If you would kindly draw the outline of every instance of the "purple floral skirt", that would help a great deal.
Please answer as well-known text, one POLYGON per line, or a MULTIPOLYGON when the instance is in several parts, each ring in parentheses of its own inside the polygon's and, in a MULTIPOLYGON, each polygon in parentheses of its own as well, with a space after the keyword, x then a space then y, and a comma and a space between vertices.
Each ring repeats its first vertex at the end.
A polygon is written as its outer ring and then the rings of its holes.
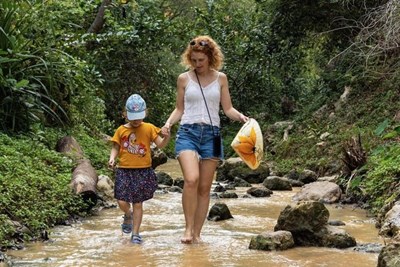
POLYGON ((157 188, 157 176, 152 168, 131 169, 127 168, 117 168, 116 173, 114 191, 114 197, 118 200, 120 200, 131 203, 139 203, 152 198, 154 193, 157 188))

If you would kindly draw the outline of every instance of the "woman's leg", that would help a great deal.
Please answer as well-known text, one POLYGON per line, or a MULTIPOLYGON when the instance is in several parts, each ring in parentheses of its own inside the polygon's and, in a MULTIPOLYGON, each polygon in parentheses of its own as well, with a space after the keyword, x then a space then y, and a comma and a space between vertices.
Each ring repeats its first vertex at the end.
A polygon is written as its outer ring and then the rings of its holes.
POLYGON ((194 223, 193 233, 193 237, 195 242, 201 242, 200 235, 209 207, 211 186, 214 176, 215 171, 218 165, 218 161, 210 159, 202 160, 200 164, 200 175, 198 188, 197 201, 197 206, 194 223))
POLYGON ((191 243, 193 239, 193 230, 198 199, 197 192, 198 192, 199 174, 199 162, 197 153, 194 151, 184 151, 180 153, 178 158, 182 171, 184 179, 184 186, 182 196, 182 203, 185 220, 186 225, 184 234, 180 241, 183 243, 191 243))
POLYGON ((132 234, 134 235, 138 235, 139 233, 140 228, 143 216, 143 203, 141 202, 139 203, 133 203, 133 230, 132 234))

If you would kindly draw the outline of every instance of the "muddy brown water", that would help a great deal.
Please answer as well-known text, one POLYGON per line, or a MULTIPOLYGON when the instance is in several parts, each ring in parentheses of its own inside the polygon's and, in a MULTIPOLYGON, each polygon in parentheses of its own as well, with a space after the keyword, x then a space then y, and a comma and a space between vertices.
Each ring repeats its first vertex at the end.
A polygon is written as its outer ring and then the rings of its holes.
MULTIPOLYGON (((122 235, 120 228, 122 214, 118 208, 106 209, 78 224, 71 226, 57 226, 50 231, 50 241, 27 244, 25 249, 17 251, 8 251, 7 254, 11 256, 14 266, 49 266, 53 267, 70 266, 166 266, 224 266, 317 267, 363 267, 376 266, 378 254, 355 251, 354 249, 340 249, 313 247, 300 247, 282 251, 268 252, 248 249, 251 237, 266 231, 272 231, 280 213, 287 204, 296 204, 290 200, 299 189, 291 191, 274 191, 270 198, 241 198, 248 188, 238 188, 234 191, 239 195, 239 199, 225 199, 219 200, 227 204, 234 219, 216 222, 206 221, 203 230, 203 244, 181 245, 180 238, 184 229, 184 219, 182 210, 180 193, 157 193, 154 198, 144 203, 144 215, 141 231, 144 241, 140 246, 129 243, 129 235, 122 235)), ((346 226, 339 226, 356 238, 357 244, 377 243, 381 245, 383 241, 378 235, 378 231, 374 226, 374 220, 367 217, 364 210, 347 207, 338 208, 334 205, 327 205, 330 215, 330 220, 342 220, 346 226)), ((170 160, 156 170, 164 171, 175 177, 181 177, 179 166, 175 160, 170 160)), ((218 200, 212 199, 210 206, 218 200)))

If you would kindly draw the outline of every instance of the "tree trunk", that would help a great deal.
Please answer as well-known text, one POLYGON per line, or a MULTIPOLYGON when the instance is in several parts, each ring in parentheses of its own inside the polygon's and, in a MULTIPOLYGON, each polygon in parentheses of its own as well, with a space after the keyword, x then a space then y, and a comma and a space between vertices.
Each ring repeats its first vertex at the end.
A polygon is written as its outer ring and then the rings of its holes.
POLYGON ((103 27, 104 23, 104 13, 106 8, 111 4, 111 0, 103 0, 101 5, 99 9, 95 19, 88 30, 88 33, 99 33, 103 27))
POLYGON ((84 201, 89 205, 88 209, 90 209, 97 204, 97 192, 96 187, 98 180, 98 176, 95 170, 88 159, 81 160, 73 171, 72 176, 71 186, 75 194, 81 195, 84 201))

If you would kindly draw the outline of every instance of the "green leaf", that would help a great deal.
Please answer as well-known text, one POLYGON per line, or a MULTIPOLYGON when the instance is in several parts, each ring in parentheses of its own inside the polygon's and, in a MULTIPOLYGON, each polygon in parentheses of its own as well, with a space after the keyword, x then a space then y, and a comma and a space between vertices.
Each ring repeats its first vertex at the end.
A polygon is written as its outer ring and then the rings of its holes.
POLYGON ((29 83, 29 81, 24 79, 24 80, 19 81, 16 85, 16 88, 21 88, 27 86, 29 83))
POLYGON ((379 136, 383 135, 382 134, 388 126, 389 124, 389 120, 387 119, 385 119, 377 128, 374 132, 375 135, 379 136))
POLYGON ((389 139, 397 137, 399 134, 397 131, 392 131, 387 134, 383 136, 383 139, 389 139))

